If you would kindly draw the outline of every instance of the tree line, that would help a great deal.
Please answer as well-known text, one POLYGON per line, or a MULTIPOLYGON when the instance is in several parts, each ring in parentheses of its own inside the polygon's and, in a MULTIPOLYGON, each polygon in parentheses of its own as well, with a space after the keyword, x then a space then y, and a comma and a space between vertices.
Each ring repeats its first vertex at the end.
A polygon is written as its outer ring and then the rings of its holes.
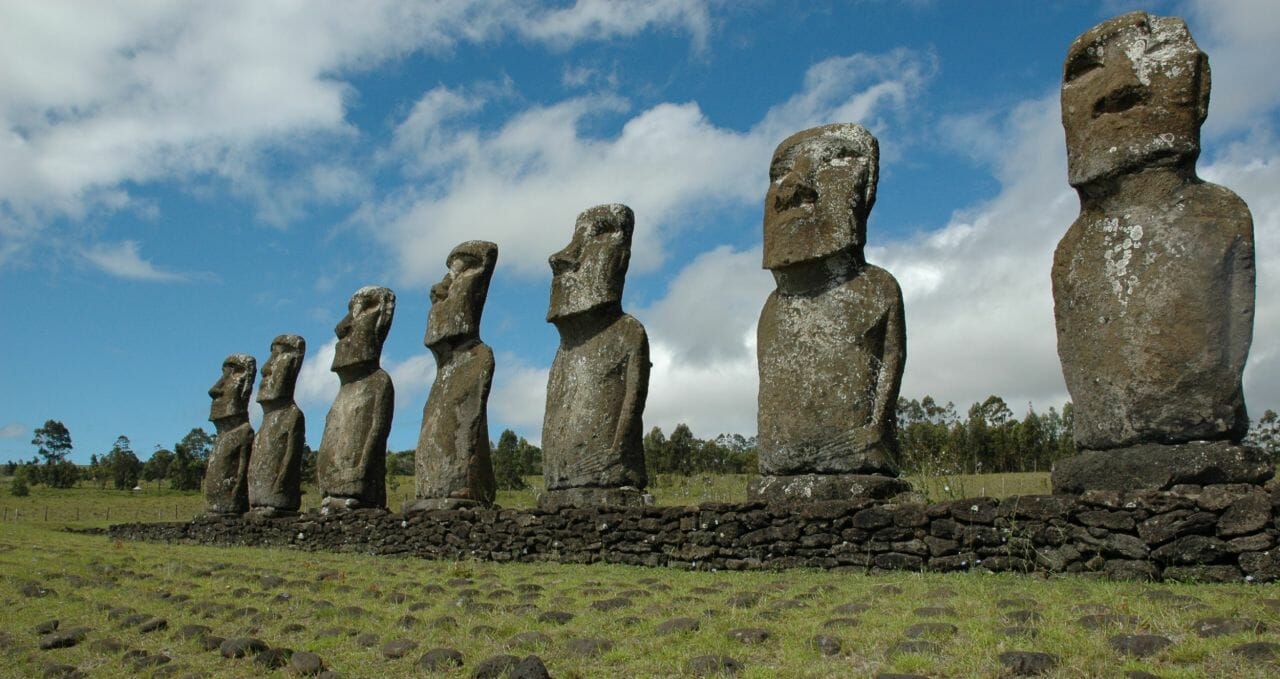
MULTIPOLYGON (((1056 462, 1075 453, 1072 404, 1066 403, 1060 412, 1052 407, 1040 414, 1031 405, 1020 419, 1002 398, 994 395, 972 405, 962 417, 951 402, 940 404, 928 394, 920 400, 899 398, 895 436, 899 447, 899 460, 904 473, 941 474, 1049 471, 1056 462)), ((141 482, 168 483, 173 490, 200 490, 215 436, 195 427, 170 449, 157 446, 147 461, 140 460, 127 436, 120 435, 107 453, 91 455, 89 464, 83 467, 68 460, 73 448, 69 430, 55 419, 34 430, 32 444, 38 452, 29 462, 6 462, 3 471, 12 478, 11 493, 23 497, 33 483, 55 488, 70 488, 86 480, 100 488, 133 489, 141 482)), ((756 474, 758 469, 757 438, 728 433, 701 440, 682 422, 667 436, 660 427, 655 426, 643 438, 646 468, 652 484, 660 474, 756 474)), ((527 487, 525 477, 542 475, 542 449, 507 428, 491 446, 491 458, 498 489, 521 490, 527 487)), ((1280 463, 1280 415, 1268 409, 1251 427, 1245 442, 1264 450, 1280 463)), ((387 453, 387 476, 393 490, 400 477, 415 474, 414 450, 387 453)), ((302 477, 305 483, 315 482, 316 453, 308 445, 304 450, 302 477)))

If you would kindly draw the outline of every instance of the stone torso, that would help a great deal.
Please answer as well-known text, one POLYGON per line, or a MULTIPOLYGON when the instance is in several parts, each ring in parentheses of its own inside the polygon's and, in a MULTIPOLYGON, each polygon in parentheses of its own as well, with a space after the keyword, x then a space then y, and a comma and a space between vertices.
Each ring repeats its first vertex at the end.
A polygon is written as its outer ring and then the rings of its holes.
POLYGON ((247 471, 254 440, 254 431, 248 422, 227 430, 219 432, 213 450, 209 456, 203 485, 206 498, 208 511, 216 513, 242 513, 248 511, 247 471))
POLYGON ((642 489, 646 483, 642 442, 642 414, 647 393, 650 364, 647 337, 642 325, 631 316, 624 314, 603 330, 579 342, 562 341, 549 374, 547 406, 543 430, 543 463, 547 489, 633 486, 642 489))
POLYGON ((249 502, 251 507, 267 507, 294 512, 301 506, 301 466, 305 443, 305 417, 296 404, 291 403, 286 406, 264 412, 261 426, 255 438, 253 451, 249 465, 249 502))
POLYGON ((1224 187, 1198 182, 1182 185, 1160 196, 1144 196, 1140 204, 1123 205, 1119 200, 1084 209, 1057 247, 1052 274, 1059 353, 1074 404, 1076 443, 1085 449, 1105 449, 1141 443, 1174 443, 1192 440, 1240 439, 1247 425, 1240 377, 1251 341, 1254 306, 1254 249, 1251 218, 1244 202, 1224 187))
POLYGON ((384 370, 378 369, 364 378, 343 384, 328 414, 317 460, 320 491, 327 496, 357 498, 363 507, 383 507, 385 503, 385 472, 386 440, 390 430, 394 403, 394 391, 390 377, 384 370))
POLYGON ((899 286, 887 271, 867 264, 857 275, 840 284, 813 295, 786 295, 774 290, 766 302, 758 326, 760 470, 766 474, 831 473, 897 473, 892 460, 892 423, 881 422, 886 397, 896 401, 904 356, 903 303, 899 286))
POLYGON ((455 352, 438 369, 424 409, 422 425, 415 455, 417 492, 418 498, 457 498, 487 503, 493 501, 495 489, 489 448, 486 406, 495 366, 492 350, 484 343, 477 343, 468 349, 455 352))

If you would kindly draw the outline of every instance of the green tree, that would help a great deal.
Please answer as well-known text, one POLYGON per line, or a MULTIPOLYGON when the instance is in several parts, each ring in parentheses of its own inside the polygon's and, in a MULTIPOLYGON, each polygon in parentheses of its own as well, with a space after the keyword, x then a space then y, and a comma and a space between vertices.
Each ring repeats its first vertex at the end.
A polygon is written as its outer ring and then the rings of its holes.
POLYGON ((668 440, 666 468, 658 471, 673 472, 687 475, 693 472, 697 466, 697 454, 702 444, 693 434, 687 424, 681 423, 676 426, 668 440))
POLYGON ((67 428, 60 421, 52 420, 47 420, 43 426, 34 430, 32 444, 36 446, 39 454, 44 460, 46 465, 65 460, 72 450, 71 436, 67 428))
POLYGON ((1245 443, 1258 447, 1268 454, 1275 461, 1280 462, 1280 418, 1274 410, 1268 409, 1250 430, 1245 439, 1245 443))
POLYGON ((522 490, 528 487, 523 477, 524 462, 521 458, 520 440, 512 429, 506 429, 500 435, 498 443, 492 453, 492 462, 496 487, 503 490, 522 490))
POLYGON ((126 436, 122 435, 117 438, 112 448, 106 455, 106 462, 115 488, 119 490, 129 490, 137 486, 142 470, 143 465, 131 448, 131 443, 126 436))
POLYGON ((11 494, 16 497, 25 497, 29 495, 28 469, 28 465, 19 465, 16 469, 13 476, 10 487, 11 494))
POLYGON ((171 464, 169 476, 171 487, 176 490, 199 490, 205 473, 208 456, 213 449, 214 438, 201 428, 194 428, 174 446, 174 459, 171 464))
POLYGON ((34 430, 32 444, 36 446, 38 453, 44 460, 44 469, 40 470, 40 481, 53 488, 69 488, 74 486, 80 477, 79 468, 67 459, 72 450, 72 443, 69 431, 61 422, 54 420, 47 420, 43 426, 34 430))
POLYGON ((158 482, 159 480, 169 478, 170 469, 174 459, 174 452, 158 447, 144 465, 142 471, 142 478, 147 481, 158 482))
POLYGON ((658 473, 666 469, 668 443, 665 435, 660 427, 655 426, 641 439, 644 453, 647 476, 651 486, 656 486, 658 482, 658 473))

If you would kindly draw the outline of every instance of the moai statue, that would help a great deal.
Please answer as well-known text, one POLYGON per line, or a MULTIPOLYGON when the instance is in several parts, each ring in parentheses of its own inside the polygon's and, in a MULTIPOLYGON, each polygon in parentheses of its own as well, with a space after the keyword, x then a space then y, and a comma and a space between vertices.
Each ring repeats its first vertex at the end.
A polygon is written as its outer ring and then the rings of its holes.
POLYGON ((221 378, 208 391, 212 401, 209 419, 215 426, 217 433, 213 449, 209 456, 203 486, 209 514, 241 514, 249 511, 247 473, 254 440, 254 432, 249 421, 248 406, 256 374, 256 360, 248 354, 232 354, 223 361, 221 378))
POLYGON ((317 479, 322 498, 321 512, 368 508, 383 509, 386 505, 385 471, 386 467, 386 444, 392 423, 394 394, 391 378, 379 365, 382 348, 394 317, 396 295, 388 288, 368 286, 360 289, 351 297, 348 313, 334 329, 338 338, 331 370, 338 374, 341 386, 327 417, 317 457, 317 479))
POLYGON ((1069 182, 1078 192, 1082 210, 1056 248, 1052 276, 1059 355, 1074 408, 1074 438, 1082 454, 1061 462, 1052 475, 1055 492, 1079 492, 1089 489, 1165 488, 1182 483, 1263 482, 1274 472, 1259 450, 1237 446, 1249 425, 1240 381, 1251 342, 1255 299, 1254 245, 1251 212, 1231 190, 1198 179, 1195 166, 1200 150, 1200 127, 1208 113, 1210 68, 1182 20, 1136 12, 1104 22, 1074 40, 1065 62, 1061 101, 1067 148, 1069 182))
POLYGON ((266 517, 296 512, 301 507, 301 468, 305 447, 305 417, 294 401, 294 391, 306 348, 305 339, 297 335, 280 335, 272 341, 270 357, 261 369, 262 379, 256 399, 263 409, 262 423, 254 441, 253 453, 249 461, 248 482, 249 505, 252 512, 266 517))
POLYGON ((493 351, 479 339, 480 320, 498 253, 497 244, 479 240, 465 242, 454 248, 447 258, 447 272, 442 280, 431 288, 431 305, 424 342, 437 360, 437 372, 425 406, 415 457, 416 477, 416 500, 406 503, 404 512, 492 505, 496 491, 489 441, 487 406, 495 365, 493 351))
POLYGON ((833 124, 798 132, 780 143, 773 156, 764 210, 763 266, 773 272, 777 287, 764 304, 757 330, 759 381, 758 428, 760 477, 749 484, 748 499, 775 502, 890 497, 910 489, 909 483, 897 478, 895 430, 896 406, 906 353, 903 297, 892 274, 864 261, 866 222, 875 200, 878 172, 878 141, 864 128, 855 124, 833 124))
POLYGON ((642 442, 642 416, 647 395, 650 364, 647 336, 640 322, 622 311, 621 302, 634 225, 634 213, 626 205, 615 204, 596 206, 579 214, 571 243, 548 260, 554 274, 547 320, 555 325, 562 340, 550 370, 543 430, 543 468, 547 491, 539 500, 543 507, 599 505, 641 505, 646 500, 643 490, 647 483, 642 442))

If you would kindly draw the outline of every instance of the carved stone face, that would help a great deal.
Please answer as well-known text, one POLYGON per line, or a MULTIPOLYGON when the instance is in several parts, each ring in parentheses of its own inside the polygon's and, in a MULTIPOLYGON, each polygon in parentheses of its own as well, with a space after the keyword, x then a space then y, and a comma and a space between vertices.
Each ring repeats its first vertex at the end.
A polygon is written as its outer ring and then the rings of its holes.
POLYGON ((345 368, 379 361, 383 344, 393 320, 395 308, 395 294, 387 288, 370 286, 358 290, 350 300, 348 313, 335 328, 335 333, 338 338, 331 369, 336 372, 345 368))
POLYGON ((279 335, 272 343, 270 357, 261 370, 262 380, 258 391, 257 402, 262 403, 285 400, 292 400, 297 379, 305 353, 305 339, 297 335, 279 335))
POLYGON ((572 240, 565 248, 551 256, 549 260, 553 273, 551 297, 547 318, 550 321, 582 313, 610 303, 621 303, 625 276, 629 262, 631 242, 634 225, 634 214, 629 207, 619 204, 610 204, 590 208, 579 215, 572 240))
POLYGON ((496 244, 485 241, 469 241, 456 246, 447 259, 448 270, 443 279, 431 288, 430 295, 432 304, 429 312, 424 343, 429 347, 449 339, 461 337, 478 337, 480 323, 490 281, 495 267, 498 249, 496 244))
POLYGON ((1199 50, 1182 20, 1133 12, 1098 25, 1072 42, 1065 62, 1061 98, 1062 115, 1066 136, 1069 182, 1076 188, 1097 180, 1153 166, 1173 164, 1198 157, 1200 149, 1199 129, 1207 113, 1210 79, 1207 57, 1199 50))
POLYGON ((860 253, 865 242, 866 220, 874 202, 878 171, 878 143, 868 131, 856 124, 834 124, 802 131, 783 141, 775 151, 770 170, 770 186, 765 199, 763 268, 774 269, 825 258, 850 248, 860 253))
POLYGON ((216 423, 221 420, 240 417, 248 418, 248 406, 256 374, 256 360, 248 354, 232 354, 224 360, 221 376, 208 392, 212 400, 209 420, 216 423))

